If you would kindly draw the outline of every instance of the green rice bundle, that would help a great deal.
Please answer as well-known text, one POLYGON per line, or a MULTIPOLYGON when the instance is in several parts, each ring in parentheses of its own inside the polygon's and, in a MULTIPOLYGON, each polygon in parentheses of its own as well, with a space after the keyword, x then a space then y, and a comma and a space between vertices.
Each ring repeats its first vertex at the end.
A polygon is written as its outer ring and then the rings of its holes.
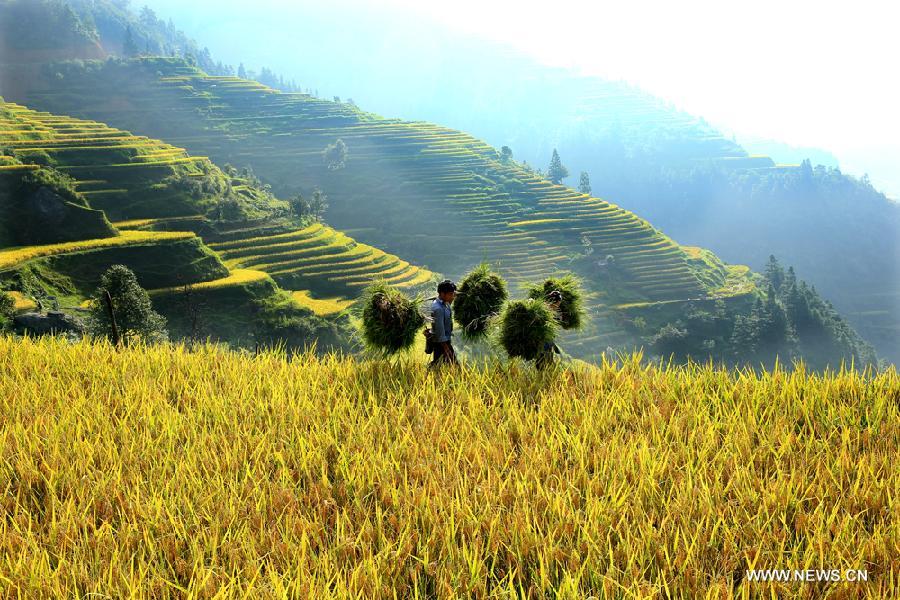
POLYGON ((499 330, 500 343, 510 357, 520 357, 526 360, 531 360, 537 357, 547 343, 552 343, 556 337, 559 326, 550 307, 543 300, 528 299, 515 301, 508 303, 499 318, 499 330))
POLYGON ((506 284, 501 276, 491 271, 486 264, 482 264, 477 267, 464 278, 457 289, 457 295, 453 303, 453 312, 456 322, 460 325, 463 337, 467 339, 478 339, 483 337, 487 332, 489 320, 498 314, 508 297, 506 284))
POLYGON ((573 274, 567 274, 561 277, 547 279, 543 284, 531 286, 528 290, 528 297, 534 299, 541 299, 546 300, 552 291, 557 290, 561 293, 562 300, 559 305, 559 324, 562 328, 567 330, 579 328, 582 324, 584 315, 583 296, 579 280, 573 274))
POLYGON ((424 324, 424 318, 417 308, 418 302, 410 299, 398 290, 383 282, 377 282, 367 287, 363 294, 362 332, 367 348, 391 354, 408 349, 414 344, 419 331, 424 324))

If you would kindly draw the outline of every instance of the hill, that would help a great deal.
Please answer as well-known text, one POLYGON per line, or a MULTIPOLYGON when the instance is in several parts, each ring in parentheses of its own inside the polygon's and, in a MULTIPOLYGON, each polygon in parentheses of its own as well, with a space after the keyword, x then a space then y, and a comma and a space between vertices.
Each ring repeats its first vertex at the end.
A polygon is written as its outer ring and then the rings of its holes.
POLYGON ((483 259, 499 263, 500 270, 514 283, 524 283, 568 268, 583 275, 595 300, 594 328, 572 343, 575 351, 596 355, 603 347, 627 344, 629 339, 609 307, 625 302, 653 302, 747 295, 753 288, 744 269, 694 260, 677 244, 647 222, 613 204, 552 183, 499 154, 490 146, 461 132, 426 123, 383 119, 348 104, 325 101, 300 94, 284 94, 245 79, 210 76, 182 61, 159 58, 52 66, 46 70, 48 86, 27 95, 36 105, 99 119, 170 140, 221 162, 247 164, 280 195, 308 194, 319 185, 329 194, 329 222, 365 242, 405 256, 413 256, 433 270, 457 277, 483 259), (339 140, 348 148, 344 166, 335 170, 322 158, 326 148, 339 140))
POLYGON ((900 446, 900 381, 894 369, 883 373, 729 372, 696 365, 670 368, 642 365, 639 357, 568 369, 543 379, 517 365, 469 367, 436 380, 415 362, 361 362, 351 358, 238 354, 211 347, 160 346, 116 351, 108 345, 0 338, 0 418, 6 425, 0 474, 5 482, 0 558, 5 589, 27 597, 175 595, 198 597, 488 597, 612 597, 627 591, 630 595, 808 597, 808 585, 747 582, 749 568, 865 569, 867 583, 821 583, 822 594, 869 598, 895 597, 898 590, 897 473, 893 463, 900 446))
MULTIPOLYGON (((260 72, 259 79, 274 87, 296 78, 304 88, 326 97, 354 98, 357 103, 380 114, 427 120, 470 133, 496 147, 509 146, 517 159, 545 169, 555 147, 572 175, 563 182, 578 185, 580 171, 589 173, 594 195, 611 200, 644 218, 682 244, 709 248, 725 261, 763 270, 770 254, 793 266, 886 356, 900 362, 900 206, 867 182, 837 170, 832 158, 813 149, 790 150, 752 142, 738 143, 727 133, 634 86, 543 65, 507 47, 475 39, 423 21, 401 7, 368 8, 356 2, 352 16, 333 5, 282 6, 254 19, 245 18, 245 7, 237 3, 211 12, 203 3, 149 3, 167 6, 166 16, 195 27, 193 31, 213 52, 260 72), (810 170, 800 170, 804 159, 810 159, 810 170), (339 34, 330 24, 341 22, 339 34), (267 44, 256 43, 257 38, 272 40, 267 44), (283 77, 268 76, 273 69, 283 77)), ((874 180, 900 182, 888 166, 891 156, 869 163, 874 180)), ((618 55, 606 58, 614 69, 618 55)))
POLYGON ((0 278, 24 299, 54 296, 67 307, 79 307, 109 265, 122 262, 133 269, 180 334, 187 328, 185 311, 202 306, 207 335, 244 344, 290 335, 288 324, 303 325, 293 335, 311 342, 315 332, 322 333, 322 346, 338 342, 334 327, 315 317, 337 314, 349 305, 363 285, 380 276, 401 287, 416 286, 434 277, 428 272, 319 223, 296 224, 288 206, 252 180, 221 171, 205 157, 189 156, 183 149, 94 122, 35 111, 10 103, 0 103, 0 200, 3 247, 0 251, 0 278), (183 306, 188 299, 197 306, 183 306))
MULTIPOLYGON (((550 182, 524 164, 466 134, 428 123, 384 119, 358 109, 353 103, 330 102, 302 94, 284 94, 243 78, 207 75, 188 59, 148 58, 43 65, 42 76, 29 82, 28 102, 56 111, 100 120, 174 142, 219 161, 251 166, 281 195, 302 204, 316 188, 325 187, 329 198, 328 220, 364 242, 409 257, 456 278, 482 259, 495 263, 513 283, 524 283, 563 271, 573 271, 586 281, 591 315, 586 329, 563 340, 574 356, 598 358, 604 347, 629 348, 639 345, 676 350, 677 356, 704 356, 729 362, 789 360, 816 341, 831 349, 810 362, 817 367, 852 359, 861 364, 875 361, 875 354, 812 289, 754 289, 759 277, 740 266, 726 265, 710 251, 681 247, 644 220, 610 203, 550 182), (802 297, 803 310, 787 310, 788 298, 802 297)), ((320 275, 305 247, 289 247, 284 239, 268 245, 262 238, 287 233, 277 229, 249 234, 252 249, 240 249, 240 241, 220 247, 234 266, 265 264, 285 286, 303 285, 288 270, 303 265, 320 275)), ((125 31, 148 31, 147 46, 172 32, 145 10, 139 22, 133 16, 125 31)), ((357 285, 368 260, 353 253, 336 263, 357 285)), ((120 14, 98 1, 88 17, 96 22, 98 9, 115 21, 120 14)), ((707 151, 702 143, 685 154, 685 161, 707 151)), ((309 302, 309 295, 300 291, 296 300, 309 302)), ((722 147, 721 140, 710 139, 713 150, 722 147)), ((258 181, 249 169, 242 170, 249 180, 258 181)), ((733 155, 732 162, 757 160, 733 155)), ((327 300, 314 306, 333 307, 336 303, 327 300)), ((121 25, 100 30, 121 33, 121 25)))

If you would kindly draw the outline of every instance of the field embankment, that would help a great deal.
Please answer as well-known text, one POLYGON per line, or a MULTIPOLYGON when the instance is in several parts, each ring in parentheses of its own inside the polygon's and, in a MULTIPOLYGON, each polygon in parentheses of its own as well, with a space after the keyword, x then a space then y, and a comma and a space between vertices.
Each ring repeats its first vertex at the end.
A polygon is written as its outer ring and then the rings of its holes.
POLYGON ((116 351, 108 345, 0 339, 0 587, 14 597, 78 597, 94 592, 113 597, 441 597, 679 598, 768 597, 890 598, 900 596, 900 470, 900 378, 894 370, 883 373, 737 373, 696 366, 664 368, 629 362, 575 367, 542 377, 518 364, 496 365, 436 376, 414 360, 389 363, 348 358, 238 354, 207 346, 195 352, 167 346, 116 351), (744 579, 747 568, 866 569, 868 583, 749 583, 744 579))

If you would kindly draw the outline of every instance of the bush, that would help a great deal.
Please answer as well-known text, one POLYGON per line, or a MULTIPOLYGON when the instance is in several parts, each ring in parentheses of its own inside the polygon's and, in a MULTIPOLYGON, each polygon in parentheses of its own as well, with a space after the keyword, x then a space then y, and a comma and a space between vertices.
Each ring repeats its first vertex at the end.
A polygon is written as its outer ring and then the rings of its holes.
POLYGON ((568 274, 561 277, 547 279, 543 284, 531 286, 528 291, 528 297, 532 299, 546 299, 550 292, 557 290, 561 292, 562 300, 559 307, 559 325, 566 330, 577 329, 582 326, 584 317, 583 296, 579 280, 573 274, 568 274))
POLYGON ((519 300, 508 303, 500 317, 500 343, 510 357, 520 357, 526 360, 531 360, 537 357, 547 343, 552 343, 556 337, 559 326, 550 307, 542 299, 519 300))
POLYGON ((491 271, 486 264, 481 264, 463 278, 458 289, 453 305, 455 319, 462 329, 462 336, 467 339, 476 339, 481 338, 487 333, 489 319, 497 315, 508 297, 506 284, 501 276, 491 271))
POLYGON ((418 301, 410 299, 398 290, 383 282, 377 282, 368 287, 363 294, 362 332, 365 343, 368 348, 390 354, 409 349, 414 343, 419 330, 425 323, 424 318, 417 308, 418 301))

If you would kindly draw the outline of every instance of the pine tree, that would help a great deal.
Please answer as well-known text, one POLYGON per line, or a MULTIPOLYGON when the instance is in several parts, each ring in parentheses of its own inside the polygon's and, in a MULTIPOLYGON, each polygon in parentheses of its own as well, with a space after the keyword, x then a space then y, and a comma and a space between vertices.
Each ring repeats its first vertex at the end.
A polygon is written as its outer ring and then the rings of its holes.
POLYGON ((587 172, 582 171, 580 175, 580 180, 578 190, 582 193, 587 195, 591 195, 592 191, 590 180, 589 176, 587 172))
POLYGON ((237 75, 239 78, 243 79, 247 79, 247 73, 243 63, 240 63, 238 68, 237 75))
POLYGON ((559 155, 556 149, 554 149, 549 167, 548 166, 547 176, 550 181, 558 185, 565 178, 569 176, 569 171, 561 162, 559 155))
POLYGON ((770 255, 768 262, 765 269, 765 275, 770 285, 774 288, 776 292, 780 290, 785 278, 784 270, 778 262, 774 255, 770 255))

